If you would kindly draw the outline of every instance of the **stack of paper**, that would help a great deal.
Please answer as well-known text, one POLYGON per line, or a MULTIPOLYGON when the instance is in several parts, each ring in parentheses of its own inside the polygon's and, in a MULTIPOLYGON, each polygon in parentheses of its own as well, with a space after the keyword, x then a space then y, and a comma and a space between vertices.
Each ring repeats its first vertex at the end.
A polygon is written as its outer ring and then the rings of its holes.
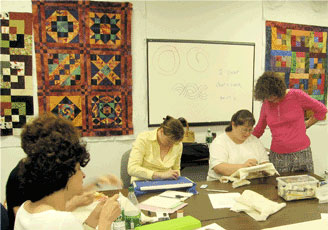
POLYGON ((176 211, 182 208, 188 204, 181 201, 180 198, 173 198, 168 196, 166 197, 158 195, 159 196, 154 196, 140 203, 139 206, 140 209, 155 212, 173 213, 176 211))

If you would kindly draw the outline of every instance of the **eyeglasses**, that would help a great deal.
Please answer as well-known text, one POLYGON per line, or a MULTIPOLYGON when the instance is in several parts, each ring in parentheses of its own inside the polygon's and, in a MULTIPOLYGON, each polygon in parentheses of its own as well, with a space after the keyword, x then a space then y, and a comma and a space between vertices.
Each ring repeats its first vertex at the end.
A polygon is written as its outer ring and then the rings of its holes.
POLYGON ((247 133, 252 133, 254 129, 252 128, 242 128, 241 131, 246 134, 247 133))

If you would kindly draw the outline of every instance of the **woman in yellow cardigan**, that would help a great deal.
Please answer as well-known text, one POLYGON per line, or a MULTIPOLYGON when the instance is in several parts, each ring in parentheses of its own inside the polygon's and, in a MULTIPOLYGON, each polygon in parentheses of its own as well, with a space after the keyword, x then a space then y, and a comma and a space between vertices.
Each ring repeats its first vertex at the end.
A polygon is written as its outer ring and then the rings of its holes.
POLYGON ((180 175, 180 164, 183 146, 182 145, 182 141, 184 134, 183 124, 177 119, 167 116, 164 120, 160 127, 152 131, 147 131, 139 134, 133 145, 128 164, 128 173, 131 177, 131 182, 136 180, 167 179, 177 179, 180 175))

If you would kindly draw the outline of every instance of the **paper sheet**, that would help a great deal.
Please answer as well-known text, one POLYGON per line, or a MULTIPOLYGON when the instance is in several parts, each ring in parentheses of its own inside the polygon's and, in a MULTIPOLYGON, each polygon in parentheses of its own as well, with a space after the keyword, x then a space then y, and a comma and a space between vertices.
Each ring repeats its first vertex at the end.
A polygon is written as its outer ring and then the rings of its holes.
POLYGON ((153 196, 142 202, 140 204, 148 206, 150 206, 167 209, 171 209, 175 208, 183 203, 180 199, 175 198, 171 198, 158 196, 153 196))
POLYGON ((224 208, 231 208, 235 203, 235 198, 236 198, 240 196, 240 193, 222 193, 218 194, 208 194, 210 200, 213 208, 215 209, 224 208))
POLYGON ((194 195, 192 193, 176 191, 170 190, 168 190, 160 194, 159 195, 159 196, 164 197, 176 198, 180 200, 181 201, 183 201, 187 199, 192 196, 194 195))
POLYGON ((217 224, 215 223, 208 225, 201 228, 195 229, 198 230, 224 230, 224 228, 223 228, 217 224))

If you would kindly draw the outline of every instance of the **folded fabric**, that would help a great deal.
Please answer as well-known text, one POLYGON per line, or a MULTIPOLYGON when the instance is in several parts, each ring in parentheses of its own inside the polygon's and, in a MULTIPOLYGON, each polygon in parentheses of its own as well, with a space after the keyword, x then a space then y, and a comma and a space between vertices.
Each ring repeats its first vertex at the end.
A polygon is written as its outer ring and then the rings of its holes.
POLYGON ((232 181, 232 187, 235 188, 251 183, 247 179, 261 178, 262 177, 268 176, 272 176, 276 174, 279 175, 274 166, 272 163, 266 163, 259 165, 250 167, 242 168, 233 173, 231 176, 223 176, 219 179, 221 183, 226 183, 230 181, 232 181))
POLYGON ((275 213, 281 209, 286 206, 286 203, 279 203, 272 201, 257 193, 253 191, 249 190, 245 190, 240 197, 236 198, 236 202, 232 208, 230 210, 237 212, 241 212, 242 211, 246 212, 246 213, 257 221, 265 221, 268 217, 270 215, 275 213))

